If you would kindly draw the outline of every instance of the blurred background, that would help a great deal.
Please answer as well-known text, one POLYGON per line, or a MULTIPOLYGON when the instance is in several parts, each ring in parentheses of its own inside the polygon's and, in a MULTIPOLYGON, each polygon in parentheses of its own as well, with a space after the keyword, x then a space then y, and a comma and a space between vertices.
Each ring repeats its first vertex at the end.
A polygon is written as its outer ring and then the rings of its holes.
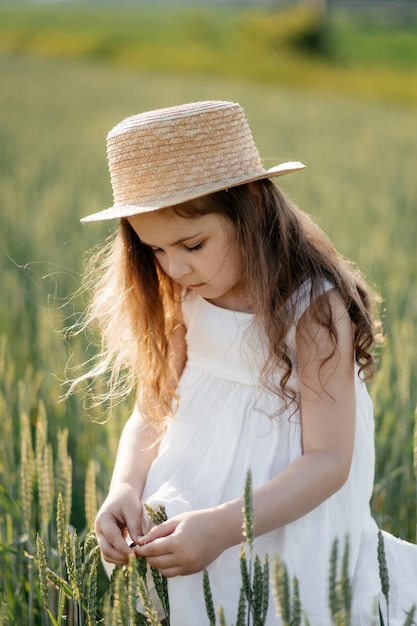
POLYGON ((416 540, 417 449, 414 444, 417 379, 416 365, 417 269, 417 1, 296 1, 220 2, 34 1, 0 2, 0 347, 0 435, 4 445, 0 455, 0 534, 2 559, 1 610, 12 623, 37 623, 36 584, 27 577, 38 531, 53 550, 56 496, 65 491, 68 523, 81 534, 91 527, 95 511, 106 493, 120 430, 129 413, 131 402, 114 407, 87 407, 82 392, 60 402, 71 367, 92 354, 91 337, 68 338, 63 330, 74 323, 86 304, 77 295, 87 251, 114 233, 114 223, 82 225, 78 219, 113 203, 104 147, 107 132, 124 117, 151 109, 205 99, 228 99, 243 105, 266 168, 282 160, 302 160, 307 170, 282 181, 285 191, 321 225, 341 252, 356 262, 380 296, 386 343, 378 355, 379 371, 369 387, 375 403, 377 459, 373 511, 378 524, 404 538, 416 540), (10 620, 26 608, 31 596, 33 622, 10 620))

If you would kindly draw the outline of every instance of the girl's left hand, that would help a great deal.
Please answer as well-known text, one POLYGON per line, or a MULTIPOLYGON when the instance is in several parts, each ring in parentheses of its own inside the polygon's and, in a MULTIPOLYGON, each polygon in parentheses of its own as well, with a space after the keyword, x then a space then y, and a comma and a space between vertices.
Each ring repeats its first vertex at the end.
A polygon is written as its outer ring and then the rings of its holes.
POLYGON ((203 570, 212 562, 228 547, 221 518, 220 512, 215 509, 206 509, 178 515, 154 527, 140 540, 140 544, 134 548, 136 554, 145 558, 149 565, 156 567, 166 578, 182 575, 190 575, 203 570))

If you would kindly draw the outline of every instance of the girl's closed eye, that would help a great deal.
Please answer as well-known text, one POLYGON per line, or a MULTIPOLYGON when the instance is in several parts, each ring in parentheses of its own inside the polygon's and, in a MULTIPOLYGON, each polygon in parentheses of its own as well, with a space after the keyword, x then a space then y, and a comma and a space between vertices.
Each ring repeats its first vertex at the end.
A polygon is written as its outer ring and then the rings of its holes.
MULTIPOLYGON (((200 250, 203 246, 203 242, 198 242, 200 243, 190 246, 188 246, 184 245, 184 249, 190 252, 200 250)), ((155 254, 159 254, 165 251, 161 248, 156 248, 150 247, 151 251, 155 254)))
POLYGON ((199 243, 192 246, 184 246, 186 250, 190 251, 190 252, 198 250, 202 248, 204 243, 205 242, 199 242, 199 243))

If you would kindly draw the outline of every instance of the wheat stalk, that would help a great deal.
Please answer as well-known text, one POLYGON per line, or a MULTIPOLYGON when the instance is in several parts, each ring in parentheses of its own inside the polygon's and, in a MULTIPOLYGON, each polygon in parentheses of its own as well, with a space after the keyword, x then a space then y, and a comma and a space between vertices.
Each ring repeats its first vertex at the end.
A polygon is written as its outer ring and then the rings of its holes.
POLYGON ((333 542, 330 557, 330 563, 328 587, 329 608, 333 623, 337 623, 340 613, 340 600, 339 595, 337 592, 337 573, 338 551, 338 542, 336 538, 333 542))
POLYGON ((39 534, 38 533, 36 540, 36 546, 37 548, 35 561, 38 569, 40 588, 42 603, 46 612, 48 610, 49 596, 48 576, 47 571, 48 570, 47 563, 45 546, 39 534))
POLYGON ((98 565, 100 557, 100 553, 99 549, 96 549, 95 554, 95 558, 91 559, 91 563, 89 571, 89 584, 88 588, 87 609, 87 620, 88 626, 95 626, 96 622, 97 600, 97 575, 98 565))
POLYGON ((70 521, 70 514, 72 506, 72 460, 68 453, 68 429, 64 429, 58 432, 57 439, 56 478, 56 493, 62 493, 65 515, 65 524, 68 525, 70 521))
POLYGON ((223 607, 219 607, 218 611, 219 619, 219 626, 227 626, 223 609, 221 608, 223 607))
POLYGON ((346 626, 350 625, 351 619, 352 589, 349 572, 349 568, 350 546, 349 537, 347 536, 345 540, 344 554, 343 555, 340 585, 340 592, 345 615, 345 622, 346 626))
POLYGON ((64 555, 65 537, 66 526, 65 521, 65 508, 62 493, 59 491, 57 499, 57 513, 56 515, 57 537, 58 553, 61 560, 64 555))
POLYGON ((236 626, 246 626, 247 608, 247 598, 245 589, 243 583, 240 590, 238 605, 237 617, 236 622, 236 626))
POLYGON ((117 574, 114 579, 113 601, 112 622, 116 626, 125 626, 128 622, 128 617, 129 613, 126 590, 126 576, 124 571, 122 568, 118 568, 117 574))
POLYGON ((254 525, 252 491, 252 478, 251 471, 249 470, 246 478, 244 491, 243 512, 244 523, 243 524, 244 528, 244 532, 250 552, 252 552, 254 539, 254 525))
POLYGON ((388 568, 386 558, 384 540, 383 535, 381 530, 379 528, 378 535, 378 543, 377 552, 379 568, 379 572, 382 592, 384 596, 386 601, 387 611, 387 623, 389 626, 389 614, 390 610, 389 599, 389 594, 390 586, 388 568))
POLYGON ((415 617, 416 610, 416 606, 414 605, 406 615, 406 619, 403 626, 411 626, 415 625, 414 617, 415 617))
POLYGON ((292 626, 300 626, 302 617, 302 610, 300 598, 299 593, 299 582, 296 576, 293 579, 293 591, 292 614, 292 626))
POLYGON ((136 559, 134 555, 131 555, 128 562, 127 571, 128 578, 127 589, 128 602, 129 624, 135 624, 137 613, 136 603, 138 583, 138 578, 139 576, 136 564, 136 559))
POLYGON ((47 425, 46 414, 44 405, 40 402, 38 406, 38 411, 36 427, 36 451, 35 455, 36 463, 37 483, 39 495, 39 502, 41 526, 43 536, 47 538, 48 530, 48 526, 52 516, 54 496, 53 475, 53 462, 51 445, 47 443, 47 425))
POLYGON ((79 602, 81 598, 81 590, 78 585, 78 578, 76 570, 77 564, 74 546, 73 538, 71 532, 69 528, 66 528, 65 535, 64 548, 66 568, 70 584, 73 591, 74 597, 77 602, 79 602))
POLYGON ((276 556, 274 560, 274 575, 273 579, 274 585, 274 592, 277 610, 280 615, 283 622, 284 626, 291 626, 291 599, 289 580, 287 569, 284 563, 276 556))
POLYGON ((253 591, 252 595, 253 599, 253 603, 252 608, 253 612, 254 626, 263 626, 265 623, 267 615, 269 602, 269 564, 268 555, 265 556, 263 567, 258 556, 256 554, 254 564, 253 591))
POLYGON ((160 626, 160 623, 156 609, 154 607, 144 580, 140 576, 138 579, 138 594, 144 609, 146 617, 150 626, 160 626))
POLYGON ((24 529, 26 533, 30 532, 32 520, 33 499, 34 497, 33 492, 35 480, 35 467, 33 447, 29 421, 28 417, 26 413, 22 413, 20 417, 21 456, 20 471, 20 492, 24 529))
POLYGON ((85 484, 85 511, 87 526, 87 528, 93 528, 95 519, 97 514, 97 506, 96 483, 96 469, 94 460, 90 460, 88 464, 86 475, 85 484))

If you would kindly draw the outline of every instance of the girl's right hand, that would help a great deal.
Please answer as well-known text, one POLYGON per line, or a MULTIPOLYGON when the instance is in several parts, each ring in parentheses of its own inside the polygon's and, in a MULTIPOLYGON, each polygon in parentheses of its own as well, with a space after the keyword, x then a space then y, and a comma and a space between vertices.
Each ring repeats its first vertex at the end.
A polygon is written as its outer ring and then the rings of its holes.
POLYGON ((141 520, 142 514, 142 505, 137 491, 128 483, 120 483, 112 487, 97 515, 95 522, 95 531, 101 552, 105 561, 119 565, 126 564, 133 551, 127 542, 127 534, 135 543, 142 534, 141 520))

